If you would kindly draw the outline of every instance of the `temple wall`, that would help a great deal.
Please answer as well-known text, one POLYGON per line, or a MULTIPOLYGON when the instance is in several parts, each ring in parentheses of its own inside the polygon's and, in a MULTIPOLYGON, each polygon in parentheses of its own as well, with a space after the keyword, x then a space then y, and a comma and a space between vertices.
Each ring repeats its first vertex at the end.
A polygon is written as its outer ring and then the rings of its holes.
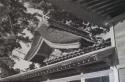
POLYGON ((115 38, 116 46, 118 57, 119 65, 118 63, 117 67, 119 74, 119 81, 121 82, 125 82, 125 21, 123 21, 119 23, 115 26, 114 25, 115 38))

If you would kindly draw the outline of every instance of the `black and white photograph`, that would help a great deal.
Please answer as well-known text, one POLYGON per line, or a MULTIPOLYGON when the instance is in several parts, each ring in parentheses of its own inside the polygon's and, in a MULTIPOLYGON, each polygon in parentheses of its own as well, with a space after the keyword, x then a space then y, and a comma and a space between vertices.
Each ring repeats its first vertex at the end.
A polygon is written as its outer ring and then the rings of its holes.
POLYGON ((125 82, 125 0, 0 0, 0 82, 125 82))

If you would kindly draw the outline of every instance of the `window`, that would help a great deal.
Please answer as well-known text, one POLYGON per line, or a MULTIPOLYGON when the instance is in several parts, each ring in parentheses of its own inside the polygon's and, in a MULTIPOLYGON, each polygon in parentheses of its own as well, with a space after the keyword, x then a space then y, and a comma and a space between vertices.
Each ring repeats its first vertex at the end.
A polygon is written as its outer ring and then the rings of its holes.
POLYGON ((90 78, 85 80, 85 82, 109 82, 109 76, 102 76, 102 77, 90 78))
POLYGON ((73 81, 69 81, 72 82, 82 82, 79 80, 75 80, 73 81))

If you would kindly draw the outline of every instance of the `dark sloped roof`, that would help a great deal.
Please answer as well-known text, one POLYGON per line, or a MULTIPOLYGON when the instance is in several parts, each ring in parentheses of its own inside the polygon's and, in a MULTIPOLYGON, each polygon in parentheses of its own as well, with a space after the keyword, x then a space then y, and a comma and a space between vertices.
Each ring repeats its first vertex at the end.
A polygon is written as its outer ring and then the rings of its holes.
MULTIPOLYGON (((23 72, 25 73, 13 75, 5 78, 0 79, 1 82, 14 81, 27 80, 33 78, 40 77, 40 79, 42 75, 43 77, 49 74, 52 74, 56 72, 60 72, 61 71, 70 69, 75 68, 82 66, 86 66, 91 64, 91 66, 93 62, 95 65, 95 62, 102 62, 106 64, 107 67, 107 63, 105 62, 104 62, 106 57, 111 56, 109 55, 114 54, 114 52, 115 48, 113 47, 109 47, 105 48, 89 53, 85 55, 83 55, 70 59, 69 59, 66 61, 64 61, 53 64, 42 67, 39 69, 35 69, 28 72, 23 72), (91 60, 86 62, 85 62, 86 60, 91 60)), ((101 68, 103 65, 105 64, 101 65, 101 68)), ((75 70, 74 72, 76 72, 75 70)))
POLYGON ((81 39, 81 36, 76 35, 66 31, 60 30, 53 28, 49 27, 45 24, 42 24, 37 31, 41 34, 42 37, 49 41, 53 43, 57 43, 61 44, 65 43, 63 44, 67 43, 70 43, 75 42, 81 39))
MULTIPOLYGON (((47 58, 49 56, 53 49, 54 48, 53 45, 56 45, 57 43, 58 47, 63 45, 63 44, 68 47, 68 45, 66 45, 66 44, 78 42, 79 40, 80 39, 81 39, 79 36, 66 32, 53 29, 53 30, 52 32, 48 32, 47 29, 48 28, 44 28, 40 27, 40 29, 34 33, 34 38, 32 43, 32 47, 31 48, 27 54, 24 59, 27 60, 36 61, 37 63, 38 58, 41 58, 41 62, 43 58, 47 58), (44 40, 42 39, 46 39, 51 43, 52 43, 51 45, 44 40)), ((71 44, 69 45, 74 45, 72 44, 71 44)), ((79 44, 76 45, 79 46, 79 44)))

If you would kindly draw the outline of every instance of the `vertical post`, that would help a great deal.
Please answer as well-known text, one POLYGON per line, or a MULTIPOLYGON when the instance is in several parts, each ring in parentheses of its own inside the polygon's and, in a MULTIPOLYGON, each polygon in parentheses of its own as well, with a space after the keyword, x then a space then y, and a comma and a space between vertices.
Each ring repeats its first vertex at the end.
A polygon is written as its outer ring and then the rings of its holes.
POLYGON ((114 32, 114 28, 113 25, 110 29, 111 42, 111 44, 114 48, 115 44, 115 37, 114 32))
POLYGON ((113 79, 114 81, 112 82, 119 82, 119 77, 118 70, 116 66, 113 66, 109 68, 112 70, 113 74, 113 79))
POLYGON ((111 72, 109 74, 109 82, 114 82, 114 73, 111 67, 111 72))
POLYGON ((42 82, 50 82, 50 80, 48 79, 45 81, 39 81, 42 82))
POLYGON ((83 73, 81 73, 81 82, 85 82, 85 77, 83 73))

